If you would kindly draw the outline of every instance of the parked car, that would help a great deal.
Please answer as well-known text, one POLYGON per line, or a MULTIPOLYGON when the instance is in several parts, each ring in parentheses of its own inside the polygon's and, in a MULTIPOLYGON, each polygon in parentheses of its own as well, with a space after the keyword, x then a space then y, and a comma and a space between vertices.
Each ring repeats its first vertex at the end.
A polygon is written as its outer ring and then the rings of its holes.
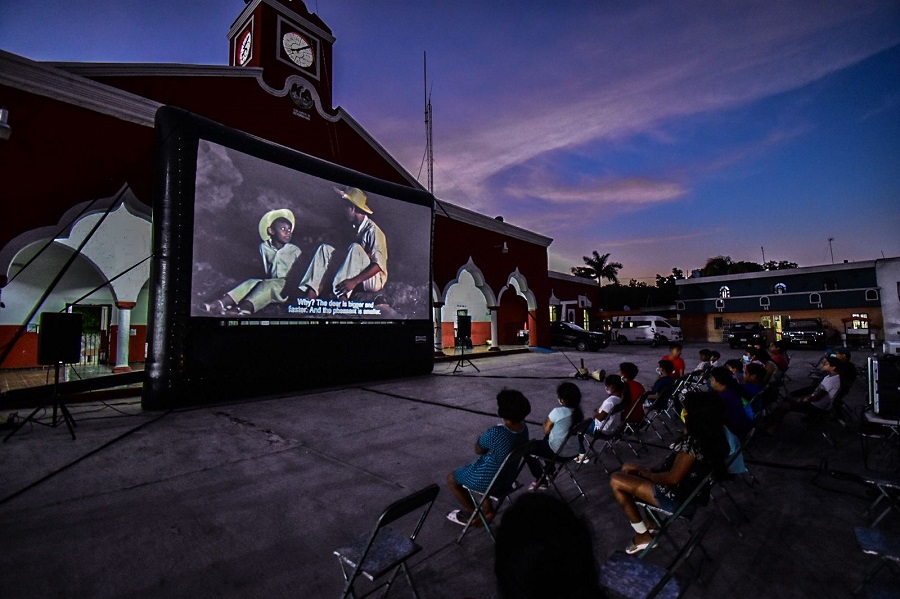
POLYGON ((825 347, 828 343, 831 336, 831 332, 827 326, 819 319, 799 319, 788 321, 782 331, 782 340, 786 342, 791 346, 814 346, 825 347))
POLYGON ((588 331, 577 325, 567 322, 551 322, 551 344, 556 345, 573 347, 579 351, 596 351, 599 349, 606 348, 609 344, 609 337, 605 332, 595 331, 588 331))
POLYGON ((750 345, 765 346, 767 339, 767 332, 758 322, 738 322, 731 325, 725 333, 725 340, 729 345, 730 348, 752 346, 750 345))
POLYGON ((612 321, 613 330, 616 341, 620 344, 639 342, 648 342, 654 347, 660 344, 667 344, 671 342, 680 342, 682 338, 682 332, 680 327, 671 323, 661 316, 649 315, 641 315, 639 316, 615 316, 612 321))

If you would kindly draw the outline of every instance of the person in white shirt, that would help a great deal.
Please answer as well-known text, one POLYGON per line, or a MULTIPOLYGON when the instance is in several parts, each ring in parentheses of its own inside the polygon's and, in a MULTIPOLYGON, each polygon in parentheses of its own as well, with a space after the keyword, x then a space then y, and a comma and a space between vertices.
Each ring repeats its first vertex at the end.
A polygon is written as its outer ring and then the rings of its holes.
POLYGON ((822 363, 821 369, 826 375, 812 393, 798 398, 791 398, 777 409, 773 413, 767 421, 766 429, 770 431, 783 421, 784 417, 790 412, 795 411, 817 416, 825 413, 831 408, 841 386, 840 376, 841 362, 839 358, 832 356, 827 356, 822 363))
MULTIPOLYGON (((608 375, 605 381, 607 397, 593 414, 594 420, 588 430, 588 434, 598 437, 607 437, 615 433, 621 423, 624 407, 631 404, 628 397, 628 386, 619 375, 608 375)), ((587 463, 589 459, 585 452, 584 439, 579 438, 579 454, 574 460, 579 463, 587 463)))

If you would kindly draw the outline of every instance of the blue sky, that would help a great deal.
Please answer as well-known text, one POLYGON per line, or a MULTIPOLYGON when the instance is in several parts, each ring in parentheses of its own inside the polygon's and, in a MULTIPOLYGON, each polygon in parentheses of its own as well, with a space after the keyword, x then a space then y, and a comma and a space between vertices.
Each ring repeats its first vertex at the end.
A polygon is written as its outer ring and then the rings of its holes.
MULTIPOLYGON (((594 249, 624 264, 622 278, 648 281, 677 267, 689 272, 719 253, 741 260, 787 260, 810 266, 838 261, 900 256, 900 2, 846 0, 629 2, 590 0, 553 3, 532 1, 312 0, 306 4, 330 26, 335 36, 334 98, 414 175, 420 174, 425 142, 423 115, 423 51, 428 53, 429 86, 434 108, 435 192, 438 197, 552 237, 549 268, 566 272, 594 249)), ((227 30, 244 6, 243 0, 100 0, 79 2, 7 0, 0 9, 0 48, 37 60, 227 64, 227 30)))

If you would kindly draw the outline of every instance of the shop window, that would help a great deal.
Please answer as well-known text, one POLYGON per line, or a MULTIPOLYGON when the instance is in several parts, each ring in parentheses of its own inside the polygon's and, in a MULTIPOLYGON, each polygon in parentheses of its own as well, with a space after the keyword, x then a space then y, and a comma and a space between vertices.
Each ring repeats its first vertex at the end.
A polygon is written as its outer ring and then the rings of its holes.
POLYGON ((713 322, 714 326, 714 330, 722 330, 724 327, 724 318, 722 317, 714 317, 713 322))
POLYGON ((550 322, 559 322, 559 306, 555 305, 550 305, 550 322))

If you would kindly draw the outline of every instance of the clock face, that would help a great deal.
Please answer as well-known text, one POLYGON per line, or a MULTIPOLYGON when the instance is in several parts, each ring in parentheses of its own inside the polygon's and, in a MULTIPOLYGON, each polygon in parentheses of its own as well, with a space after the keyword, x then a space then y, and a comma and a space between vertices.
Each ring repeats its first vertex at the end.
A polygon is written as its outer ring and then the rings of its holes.
POLYGON ((251 54, 251 49, 252 43, 251 32, 248 31, 243 38, 240 44, 239 50, 238 61, 241 66, 245 65, 249 61, 251 54))
POLYGON ((303 36, 294 32, 289 32, 284 35, 282 40, 284 49, 289 59, 300 67, 307 68, 313 64, 314 58, 313 50, 308 40, 303 36))

